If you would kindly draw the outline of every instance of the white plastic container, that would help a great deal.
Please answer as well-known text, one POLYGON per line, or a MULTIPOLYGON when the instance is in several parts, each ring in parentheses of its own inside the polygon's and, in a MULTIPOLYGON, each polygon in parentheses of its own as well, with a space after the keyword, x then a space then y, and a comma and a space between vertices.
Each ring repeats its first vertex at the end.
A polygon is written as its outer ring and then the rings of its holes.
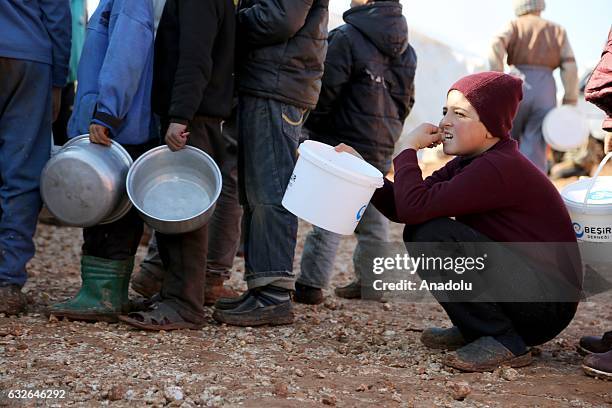
POLYGON ((336 152, 333 147, 319 142, 307 141, 300 145, 298 150, 300 154, 293 173, 288 184, 282 203, 287 210, 308 222, 324 229, 340 234, 349 235, 353 233, 364 213, 375 190, 383 185, 383 176, 381 172, 366 162, 346 152, 336 152))
POLYGON ((572 221, 577 240, 588 245, 581 245, 582 255, 584 263, 595 262, 612 262, 612 176, 598 176, 607 161, 612 157, 610 152, 601 163, 594 177, 582 179, 568 185, 562 189, 561 194, 567 208, 572 221))
POLYGON ((563 152, 580 147, 588 142, 589 128, 588 123, 585 117, 576 107, 569 105, 562 105, 550 111, 544 119, 542 126, 542 132, 547 143, 555 150, 563 152))

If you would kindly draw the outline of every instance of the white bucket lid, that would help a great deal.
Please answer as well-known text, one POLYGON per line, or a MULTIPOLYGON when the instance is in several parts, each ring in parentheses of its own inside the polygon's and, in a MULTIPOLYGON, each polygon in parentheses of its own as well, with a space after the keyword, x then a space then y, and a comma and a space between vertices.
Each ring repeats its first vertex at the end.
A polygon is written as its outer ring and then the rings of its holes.
POLYGON ((314 141, 308 140, 300 145, 299 149, 300 157, 302 157, 318 167, 354 183, 374 188, 379 188, 384 184, 383 175, 380 171, 365 161, 357 157, 345 152, 336 152, 332 146, 314 141))
POLYGON ((612 214, 612 176, 599 176, 596 180, 589 194, 587 205, 584 204, 586 194, 593 180, 590 178, 582 179, 568 185, 562 189, 561 194, 567 206, 574 210, 584 213, 601 214, 612 214))
POLYGON ((558 151, 567 151, 581 146, 588 141, 589 127, 585 117, 576 107, 569 105, 562 105, 550 111, 544 119, 542 126, 543 135, 547 143, 554 149, 558 151))

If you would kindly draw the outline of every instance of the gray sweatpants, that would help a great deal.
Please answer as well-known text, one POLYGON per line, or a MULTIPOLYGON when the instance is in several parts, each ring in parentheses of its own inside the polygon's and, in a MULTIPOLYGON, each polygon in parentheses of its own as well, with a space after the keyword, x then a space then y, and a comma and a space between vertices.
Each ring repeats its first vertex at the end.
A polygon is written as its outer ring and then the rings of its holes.
POLYGON ((542 124, 546 114, 556 106, 556 86, 551 70, 546 67, 522 65, 516 67, 524 81, 523 88, 523 98, 514 121, 511 133, 513 138, 519 142, 520 151, 537 167, 546 174, 547 169, 546 150, 546 144, 542 132, 542 124))

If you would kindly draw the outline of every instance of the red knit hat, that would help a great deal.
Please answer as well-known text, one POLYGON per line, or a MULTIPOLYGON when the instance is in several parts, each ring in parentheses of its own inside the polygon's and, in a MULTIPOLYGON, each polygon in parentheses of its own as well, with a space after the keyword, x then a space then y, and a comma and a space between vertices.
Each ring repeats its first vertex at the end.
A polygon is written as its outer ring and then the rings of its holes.
POLYGON ((516 77, 499 72, 488 71, 465 76, 452 85, 449 91, 454 90, 461 92, 476 110, 482 123, 493 136, 503 138, 509 138, 513 120, 523 96, 522 87, 522 80, 516 77))

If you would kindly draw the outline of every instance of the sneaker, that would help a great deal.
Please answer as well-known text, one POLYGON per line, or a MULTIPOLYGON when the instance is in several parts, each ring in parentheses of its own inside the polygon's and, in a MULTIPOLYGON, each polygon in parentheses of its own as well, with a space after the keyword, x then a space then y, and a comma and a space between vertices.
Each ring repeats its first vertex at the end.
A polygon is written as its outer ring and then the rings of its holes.
POLYGON ((9 315, 15 315, 22 313, 26 311, 27 301, 25 294, 22 292, 20 287, 16 285, 9 285, 5 286, 0 286, 0 312, 9 315))
POLYGON ((489 336, 484 336, 460 348, 456 351, 446 357, 442 362, 448 366, 466 372, 477 372, 492 371, 500 366, 504 366, 516 368, 529 365, 532 361, 532 356, 530 351, 520 355, 515 355, 501 343, 494 338, 489 336))
POLYGON ((321 304, 323 302, 324 298, 322 289, 313 287, 296 282, 295 287, 295 291, 293 299, 299 303, 313 305, 321 304))
POLYGON ((423 332, 420 339, 425 346, 429 348, 436 349, 455 350, 466 345, 466 341, 457 327, 454 326, 450 328, 438 328, 434 327, 426 329, 423 332))
POLYGON ((610 331, 605 333, 601 336, 585 336, 581 338, 579 344, 577 348, 578 352, 583 355, 587 355, 591 353, 605 353, 612 350, 612 331, 610 331))
POLYGON ((293 323, 294 317, 292 303, 289 295, 290 291, 284 289, 267 286, 256 290, 249 290, 240 303, 235 308, 228 310, 216 309, 212 317, 219 322, 237 326, 281 325, 293 323))
POLYGON ((379 291, 375 291, 372 287, 363 286, 362 282, 358 280, 359 281, 354 281, 345 286, 341 287, 337 287, 334 291, 336 296, 347 299, 359 299, 372 300, 381 301, 384 292, 379 291))
POLYGON ((583 369, 587 375, 599 378, 608 380, 612 380, 612 350, 605 353, 594 353, 586 356, 583 362, 583 369))
POLYGON ((245 298, 249 296, 249 292, 248 290, 244 292, 239 296, 235 297, 222 297, 216 300, 214 304, 215 309, 220 310, 230 310, 235 308, 243 302, 245 298))

